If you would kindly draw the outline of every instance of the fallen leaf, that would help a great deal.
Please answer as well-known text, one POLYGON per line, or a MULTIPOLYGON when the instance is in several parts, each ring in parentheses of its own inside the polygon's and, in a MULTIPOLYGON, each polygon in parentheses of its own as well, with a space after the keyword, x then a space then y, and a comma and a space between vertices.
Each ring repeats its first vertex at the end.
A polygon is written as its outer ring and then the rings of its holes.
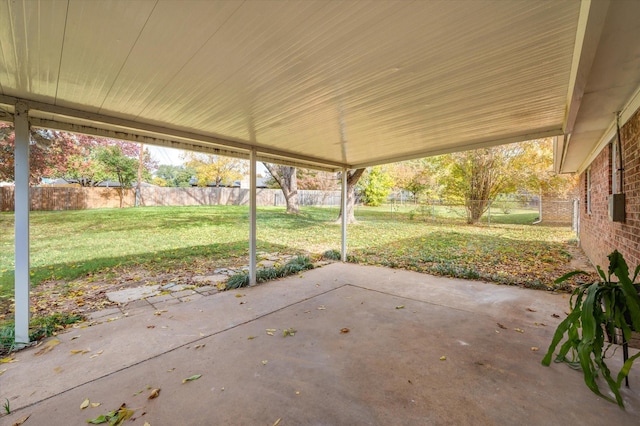
POLYGON ((151 426, 151 424, 150 423, 145 421, 144 425, 142 426, 151 426))
POLYGON ((559 315, 554 313, 555 314, 550 315, 555 318, 560 318, 560 316, 559 315))
POLYGON ((206 346, 206 344, 200 344, 195 346, 194 345, 194 349, 198 349, 202 348, 206 346))
POLYGON ((4 358, 0 358, 0 363, 10 363, 17 362, 17 360, 13 357, 6 357, 4 358))
POLYGON ((199 379, 202 375, 200 374, 196 374, 182 380, 183 385, 185 383, 199 379))
POLYGON ((159 316, 160 316, 165 312, 169 312, 166 310, 158 310, 154 312, 154 315, 159 316))
POLYGON ((101 405, 102 404, 98 402, 94 402, 90 404, 92 408, 95 408, 101 405))
POLYGON ((264 365, 266 365, 268 362, 268 360, 263 360, 262 363, 264 365))
POLYGON ((75 355, 76 354, 83 354, 87 353, 91 351, 90 349, 78 349, 76 350, 70 350, 70 353, 75 355))
POLYGON ((146 327, 149 329, 151 329, 155 328, 155 325, 147 325, 146 327))
POLYGON ((547 324, 543 323, 534 322, 534 325, 539 326, 547 326, 545 325, 547 324))
POLYGON ((500 323, 495 323, 497 324, 499 328, 503 329, 507 329, 507 327, 506 327, 500 323))
POLYGON ((8 368, 3 368, 5 369, 0 369, 0 375, 1 375, 8 370, 6 369, 8 368))
POLYGON ((438 359, 442 361, 443 361, 447 359, 446 356, 442 356, 438 359))
POLYGON ((319 310, 324 310, 327 308, 323 305, 321 305, 316 309, 319 310))
POLYGON ((90 402, 88 398, 86 398, 82 403, 80 406, 80 409, 85 409, 89 406, 90 402))
POLYGON ((23 417, 17 420, 12 426, 19 426, 23 424, 27 421, 31 414, 28 415, 23 417))
POLYGON ((399 305, 394 308, 396 309, 404 309, 405 306, 403 305, 399 305))
POLYGON ((244 296, 245 295, 241 294, 238 293, 236 294, 235 295, 236 298, 240 298, 244 296))
POLYGON ((533 346, 535 347, 531 347, 531 351, 538 351, 539 349, 540 348, 533 346))
POLYGON ((156 388, 152 389, 148 397, 148 399, 154 399, 158 397, 161 389, 159 388, 156 388))
POLYGON ((119 319, 119 317, 113 317, 108 319, 107 318, 106 322, 111 322, 115 321, 119 319))
POLYGON ((273 426, 278 426, 281 421, 281 418, 277 419, 274 423, 273 426))
POLYGON ((272 336, 273 336, 276 330, 277 329, 266 329, 266 334, 272 336))
POLYGON ((537 311, 531 308, 526 308, 527 311, 532 312, 537 312, 537 311))
POLYGON ((54 370, 55 373, 59 373, 63 371, 62 367, 58 366, 59 367, 55 367, 54 370))
POLYGON ((522 333, 524 333, 524 330, 519 328, 517 328, 513 329, 517 332, 522 333))
POLYGON ((256 338, 256 336, 248 336, 248 340, 252 340, 256 338))
POLYGON ((291 328, 283 330, 283 337, 292 336, 294 336, 297 331, 295 329, 291 328))
POLYGON ((344 334, 349 333, 350 329, 345 327, 346 328, 342 328, 340 331, 340 333, 344 334))
POLYGON ((74 340, 80 337, 80 335, 75 336, 71 337, 70 341, 71 340, 74 340))
POLYGON ((38 352, 34 353, 34 356, 39 356, 45 354, 50 351, 57 345, 60 343, 60 339, 52 339, 54 340, 50 340, 44 344, 42 348, 38 352))

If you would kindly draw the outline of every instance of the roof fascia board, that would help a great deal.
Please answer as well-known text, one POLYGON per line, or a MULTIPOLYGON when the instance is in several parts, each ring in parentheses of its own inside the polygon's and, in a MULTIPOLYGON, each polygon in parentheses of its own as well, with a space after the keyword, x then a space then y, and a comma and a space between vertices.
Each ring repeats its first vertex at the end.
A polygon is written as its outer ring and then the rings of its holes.
POLYGON ((143 135, 106 129, 90 126, 45 119, 31 116, 30 121, 32 126, 37 127, 103 137, 111 139, 124 140, 150 145, 160 146, 190 151, 194 151, 217 155, 248 159, 249 155, 245 152, 229 150, 202 145, 198 145, 185 141, 143 135))
MULTIPOLYGON (((38 111, 55 115, 59 118, 66 117, 79 119, 88 121, 96 125, 95 129, 100 128, 107 129, 108 125, 123 128, 123 132, 133 135, 139 132, 145 132, 161 139, 178 139, 192 141, 195 147, 202 143, 217 145, 220 149, 232 152, 246 152, 247 158, 251 149, 255 148, 260 153, 268 154, 275 157, 303 162, 322 167, 342 168, 348 165, 339 162, 329 161, 310 156, 283 151, 258 145, 254 145, 217 137, 189 132, 120 118, 34 101, 25 100, 8 96, 0 95, 0 104, 13 104, 20 100, 27 102, 31 111, 38 111)), ((56 122, 65 120, 52 120, 56 122)))
POLYGON ((355 169, 403 161, 452 153, 483 148, 500 145, 557 136, 562 135, 562 130, 558 128, 553 129, 541 130, 536 132, 512 136, 506 138, 481 141, 467 144, 463 147, 450 147, 441 149, 421 151, 406 155, 364 163, 355 164, 349 167, 355 169))
POLYGON ((567 97, 567 103, 563 130, 565 134, 572 132, 584 94, 585 90, 599 43, 609 7, 609 0, 582 0, 580 8, 569 83, 567 97))
MULTIPOLYGON (((599 154, 604 147, 615 137, 617 128, 617 122, 614 116, 606 131, 601 137, 598 142, 580 166, 577 168, 576 173, 580 174, 586 170, 599 154)), ((640 107, 640 86, 624 107, 620 112, 620 126, 622 127, 640 107)))

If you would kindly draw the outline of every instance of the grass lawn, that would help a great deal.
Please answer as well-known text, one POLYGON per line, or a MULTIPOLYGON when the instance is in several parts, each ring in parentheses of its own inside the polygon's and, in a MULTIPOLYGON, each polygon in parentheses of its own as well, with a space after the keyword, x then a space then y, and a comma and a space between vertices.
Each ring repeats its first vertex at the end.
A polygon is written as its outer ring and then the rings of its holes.
MULTIPOLYGON (((200 206, 196 207, 167 207, 45 212, 31 212, 31 252, 32 282, 35 290, 48 281, 67 283, 101 274, 107 277, 121 273, 131 267, 142 267, 151 270, 179 270, 187 272, 210 273, 216 267, 246 264, 248 251, 248 208, 244 206, 200 206)), ((443 275, 487 280, 542 288, 567 271, 571 248, 568 242, 576 236, 568 228, 524 225, 533 221, 538 214, 530 211, 515 211, 510 214, 492 214, 491 227, 466 225, 458 213, 427 214, 410 208, 394 209, 387 206, 378 208, 358 207, 356 215, 360 223, 349 226, 348 237, 350 260, 362 263, 404 268, 443 275)), ((340 226, 334 222, 337 215, 337 208, 304 208, 299 216, 286 215, 282 208, 263 207, 258 209, 258 251, 318 255, 329 249, 340 249, 340 226)), ((0 296, 6 303, 13 295, 13 213, 1 213, 0 221, 0 296)))

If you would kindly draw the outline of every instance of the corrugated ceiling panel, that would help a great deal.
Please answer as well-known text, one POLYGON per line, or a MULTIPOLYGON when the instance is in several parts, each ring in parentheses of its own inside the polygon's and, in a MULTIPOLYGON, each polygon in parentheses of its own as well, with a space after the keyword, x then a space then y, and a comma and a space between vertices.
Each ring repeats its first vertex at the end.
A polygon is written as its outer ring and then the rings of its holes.
MULTIPOLYGON (((150 14, 155 6, 155 1, 122 1, 110 2, 75 0, 70 0, 67 20, 56 103, 68 107, 78 107, 94 112, 98 111, 128 57, 150 14)), ((144 80, 137 83, 144 84, 144 80)))
POLYGON ((59 65, 66 18, 67 0, 55 0, 40 2, 17 2, 8 0, 0 4, 0 88, 6 95, 16 95, 26 92, 33 93, 32 98, 39 101, 51 102, 55 96, 59 65))
POLYGON ((58 60, 60 68, 56 104, 182 130, 254 143, 259 147, 317 156, 330 161, 357 164, 439 152, 491 141, 562 130, 580 2, 574 1, 533 2, 483 1, 380 2, 272 1, 265 0, 177 2, 168 0, 95 2, 70 0, 65 28, 58 17, 36 29, 29 25, 27 40, 52 40, 42 61, 29 60, 29 67, 40 67, 45 73, 11 62, 12 48, 22 48, 3 30, 0 49, 9 70, 0 72, 1 92, 26 97, 49 92, 58 60), (23 74, 43 87, 37 90, 16 81, 23 74), (64 36, 61 61, 53 53, 61 32, 64 36))

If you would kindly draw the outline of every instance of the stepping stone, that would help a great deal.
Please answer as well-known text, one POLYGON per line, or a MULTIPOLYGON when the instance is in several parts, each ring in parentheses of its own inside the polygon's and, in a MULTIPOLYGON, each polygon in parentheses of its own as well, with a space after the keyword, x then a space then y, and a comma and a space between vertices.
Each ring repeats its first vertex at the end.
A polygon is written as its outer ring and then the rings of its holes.
POLYGON ((195 276, 192 278, 194 282, 201 283, 211 283, 216 284, 227 280, 228 276, 227 275, 219 274, 214 274, 216 275, 202 276, 195 276))
POLYGON ((159 285, 151 285, 149 286, 144 286, 124 289, 119 291, 111 292, 106 293, 107 298, 111 301, 118 303, 125 304, 130 302, 136 300, 144 299, 159 294, 159 285))

